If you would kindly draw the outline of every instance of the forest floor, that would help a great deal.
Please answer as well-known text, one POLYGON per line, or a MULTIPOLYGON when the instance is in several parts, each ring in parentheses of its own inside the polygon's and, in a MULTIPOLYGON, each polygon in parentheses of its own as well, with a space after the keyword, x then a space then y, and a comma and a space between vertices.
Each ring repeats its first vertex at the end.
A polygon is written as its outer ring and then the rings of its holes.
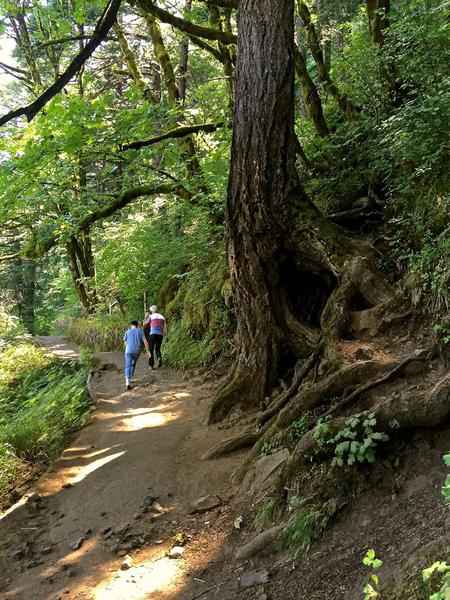
MULTIPOLYGON (((449 429, 444 427, 424 436, 415 434, 399 454, 397 469, 386 463, 377 486, 357 500, 350 510, 343 509, 322 539, 317 542, 306 559, 296 559, 273 554, 271 545, 264 555, 236 562, 235 550, 255 535, 251 527, 252 499, 243 500, 230 483, 233 470, 243 461, 242 451, 213 461, 200 460, 204 452, 224 437, 224 430, 206 426, 210 388, 189 381, 167 368, 150 372, 142 356, 137 367, 135 388, 125 391, 122 353, 98 353, 98 366, 89 388, 97 406, 90 423, 74 436, 65 451, 24 497, 0 517, 0 597, 5 600, 55 600, 60 599, 125 600, 174 600, 215 599, 270 600, 293 599, 316 600, 361 598, 361 590, 370 574, 360 561, 371 546, 384 561, 381 578, 394 575, 419 548, 425 548, 450 530, 450 518, 440 493, 445 474, 441 455, 448 450, 449 429), (254 568, 270 577, 264 586, 243 588, 240 578, 254 568), (171 548, 181 545, 185 549, 181 559, 168 558, 171 548), (234 527, 235 518, 243 516, 241 529, 234 527), (207 495, 208 499, 196 506, 197 501, 207 495)), ((40 342, 63 358, 76 358, 77 349, 59 337, 40 338, 40 342)))

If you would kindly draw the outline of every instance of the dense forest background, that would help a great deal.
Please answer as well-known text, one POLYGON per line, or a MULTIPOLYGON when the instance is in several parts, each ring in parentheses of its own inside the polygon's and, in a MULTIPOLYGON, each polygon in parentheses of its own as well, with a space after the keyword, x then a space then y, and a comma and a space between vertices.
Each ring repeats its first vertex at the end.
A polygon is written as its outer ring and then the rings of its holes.
MULTIPOLYGON (((444 523, 442 456, 448 448, 450 313, 450 214, 448 168, 449 78, 448 3, 437 0, 318 0, 305 2, 286 0, 108 0, 0 0, 0 36, 13 50, 1 58, 0 125, 0 506, 11 504, 17 486, 40 461, 45 464, 60 453, 66 435, 85 424, 93 407, 85 388, 93 351, 122 350, 122 335, 130 320, 140 319, 151 304, 158 304, 169 324, 169 340, 164 343, 164 363, 214 383, 208 423, 240 430, 205 453, 206 460, 250 448, 233 480, 240 483, 262 459, 283 453, 282 467, 265 495, 241 510, 257 532, 276 522, 278 549, 303 556, 342 509, 351 521, 355 500, 369 490, 382 491, 387 511, 397 509, 393 499, 407 478, 422 477, 433 493, 413 508, 421 524, 431 520, 436 529, 444 523), (29 336, 66 334, 81 347, 82 365, 62 364, 32 343, 29 336)), ((448 551, 448 539, 429 527, 419 534, 433 549, 422 568, 448 551)), ((442 561, 433 584, 442 599, 448 590, 450 567, 442 561)), ((377 569, 375 555, 366 555, 366 565, 377 569)), ((393 515, 404 524, 409 507, 393 515)), ((408 595, 406 588, 393 597, 429 597, 408 595)))
MULTIPOLYGON (((77 324, 81 336, 89 334, 98 346, 118 343, 112 331, 131 317, 140 317, 146 305, 155 301, 164 308, 171 325, 170 359, 177 367, 209 362, 220 352, 232 353, 233 314, 227 308, 228 289, 223 224, 230 151, 235 55, 235 10, 211 3, 186 1, 157 6, 150 2, 124 3, 117 20, 93 56, 29 124, 18 118, 1 127, 1 257, 16 256, 1 262, 1 301, 3 320, 15 316, 29 333, 48 334, 74 317, 89 317, 77 324), (194 135, 176 138, 174 131, 193 126, 194 135)), ((336 222, 361 230, 383 225, 378 238, 380 265, 417 303, 428 306, 436 329, 447 340, 450 332, 444 316, 449 306, 449 253, 447 181, 448 51, 446 3, 417 1, 386 4, 330 1, 295 5, 296 66, 295 97, 298 171, 303 187, 324 214, 336 216, 336 222)), ((16 1, 2 2, 2 35, 14 38, 13 64, 0 66, 11 77, 0 93, 4 112, 32 102, 59 78, 75 55, 85 48, 103 9, 102 2, 63 1, 32 3, 16 1)))

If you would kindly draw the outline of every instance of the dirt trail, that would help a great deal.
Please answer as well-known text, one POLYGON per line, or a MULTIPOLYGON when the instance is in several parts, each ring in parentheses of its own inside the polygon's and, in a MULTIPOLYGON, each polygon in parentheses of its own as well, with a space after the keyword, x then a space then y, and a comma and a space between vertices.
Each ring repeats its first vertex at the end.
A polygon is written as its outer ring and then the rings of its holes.
MULTIPOLYGON (((230 474, 241 458, 236 455, 210 463, 199 460, 202 453, 222 437, 220 432, 203 426, 208 404, 201 390, 182 380, 180 375, 166 368, 150 372, 143 356, 137 364, 134 390, 124 390, 123 355, 118 353, 101 353, 96 356, 104 370, 98 371, 92 379, 92 391, 97 405, 91 421, 32 489, 42 497, 38 503, 23 498, 0 518, 0 596, 6 600, 106 599, 110 600, 167 599, 186 599, 185 585, 193 586, 188 573, 198 572, 205 548, 189 553, 189 542, 183 560, 171 560, 165 556, 177 534, 194 543, 209 526, 207 514, 190 515, 191 502, 207 494, 219 495, 224 504, 215 513, 227 514, 227 497, 231 495, 230 474), (165 512, 159 516, 151 511, 142 513, 142 503, 147 496, 157 497, 165 512), (126 552, 133 556, 134 566, 127 570, 119 570, 123 560, 116 552, 126 552), (82 537, 82 545, 77 551, 72 548, 82 537), (112 527, 112 534, 101 532, 112 527)), ((56 336, 38 340, 63 358, 76 358, 76 347, 56 336)), ((201 592, 206 583, 199 581, 194 588, 201 592)))

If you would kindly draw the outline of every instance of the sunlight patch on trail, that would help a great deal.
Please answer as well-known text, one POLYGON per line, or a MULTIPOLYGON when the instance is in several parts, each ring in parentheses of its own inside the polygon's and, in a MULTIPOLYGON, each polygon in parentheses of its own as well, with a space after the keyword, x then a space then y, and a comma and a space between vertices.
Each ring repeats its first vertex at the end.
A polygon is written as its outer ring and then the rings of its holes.
POLYGON ((99 468, 112 461, 120 457, 126 453, 126 451, 121 451, 93 461, 87 465, 78 467, 74 467, 70 472, 69 477, 71 484, 78 483, 84 479, 88 475, 99 468))
POLYGON ((160 592, 168 591, 172 589, 180 568, 180 563, 165 557, 157 561, 144 563, 124 571, 117 571, 107 583, 103 582, 97 589, 92 592, 92 597, 96 600, 143 600, 149 598, 149 594, 160 592))
POLYGON ((112 430, 119 429, 129 431, 136 431, 141 429, 162 426, 180 417, 182 413, 157 412, 162 409, 166 410, 164 406, 159 406, 150 409, 147 407, 134 409, 129 416, 119 422, 117 427, 112 427, 112 430))

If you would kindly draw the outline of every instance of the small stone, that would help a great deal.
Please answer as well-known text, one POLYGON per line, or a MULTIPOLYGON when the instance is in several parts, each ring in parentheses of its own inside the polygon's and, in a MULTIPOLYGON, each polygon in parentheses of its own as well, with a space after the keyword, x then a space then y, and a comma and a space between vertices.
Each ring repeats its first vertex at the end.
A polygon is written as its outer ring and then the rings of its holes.
POLYGON ((163 544, 163 540, 156 540, 155 543, 156 544, 160 545, 163 544))
POLYGON ((137 512, 133 514, 133 519, 138 520, 142 518, 142 513, 139 513, 137 512))
POLYGON ((110 532, 112 528, 109 526, 104 528, 99 532, 103 535, 105 535, 110 532))
POLYGON ((361 347, 356 350, 354 354, 354 358, 357 360, 364 360, 362 361, 370 360, 373 358, 374 352, 369 348, 361 347))
POLYGON ((126 554, 128 553, 124 550, 119 550, 117 553, 118 556, 121 557, 128 555, 126 554))
POLYGON ((53 551, 53 547, 51 546, 45 546, 47 547, 43 547, 40 552, 43 555, 49 554, 53 551))
POLYGON ((41 500, 41 496, 36 492, 32 492, 27 498, 27 502, 38 502, 41 500))
POLYGON ((233 524, 235 529, 241 529, 241 527, 243 520, 243 516, 241 515, 237 517, 236 518, 233 524))
POLYGON ((198 499, 192 503, 192 508, 191 513, 203 513, 213 509, 221 505, 221 500, 217 496, 213 496, 207 495, 209 496, 204 496, 198 499))
POLYGON ((68 570, 67 573, 68 577, 72 577, 71 578, 76 576, 76 571, 72 569, 68 570))
POLYGON ((12 550, 9 554, 10 558, 15 559, 13 560, 18 560, 25 557, 25 553, 23 549, 14 549, 16 550, 12 550))
POLYGON ((142 505, 145 506, 152 506, 152 505, 156 500, 156 498, 152 496, 147 496, 143 501, 142 505))
POLYGON ((64 489, 72 488, 73 486, 74 485, 70 482, 67 482, 61 485, 63 486, 60 486, 64 489))
POLYGON ((184 548, 180 546, 175 546, 170 549, 169 554, 169 558, 174 559, 178 559, 182 557, 184 553, 184 548))
POLYGON ((151 507, 151 511, 159 514, 164 512, 164 510, 162 506, 156 500, 152 503, 151 507))
POLYGON ((265 570, 257 571, 253 570, 246 573, 242 575, 239 579, 240 587, 245 588, 259 585, 263 585, 269 581, 269 575, 268 571, 264 569, 265 570))
POLYGON ((109 539, 113 535, 112 531, 107 532, 104 536, 103 536, 105 540, 109 539))
POLYGON ((120 567, 121 570, 126 570, 130 569, 133 565, 133 561, 131 557, 132 556, 126 555, 123 560, 120 567))
POLYGON ((92 534, 93 532, 91 528, 88 528, 85 533, 85 535, 86 537, 92 534))
POLYGON ((77 541, 70 545, 70 548, 75 551, 81 548, 85 540, 85 538, 84 537, 80 537, 77 541))

